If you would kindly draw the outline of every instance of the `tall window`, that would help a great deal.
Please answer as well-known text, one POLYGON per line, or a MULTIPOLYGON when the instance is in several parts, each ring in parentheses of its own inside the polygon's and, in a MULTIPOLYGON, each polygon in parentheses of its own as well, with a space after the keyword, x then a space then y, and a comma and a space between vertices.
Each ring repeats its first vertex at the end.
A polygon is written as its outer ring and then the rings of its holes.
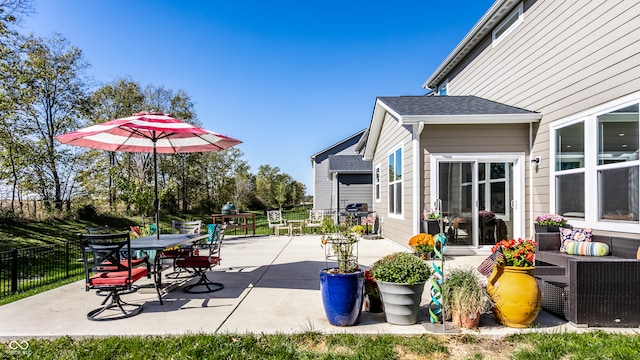
POLYGON ((585 206, 585 175, 584 122, 577 123, 561 128, 556 131, 556 145, 555 166, 556 174, 555 178, 556 194, 556 207, 558 212, 567 216, 580 218, 584 218, 585 206))
POLYGON ((580 115, 577 121, 554 128, 555 147, 554 172, 555 211, 562 215, 585 220, 589 226, 596 225, 602 229, 619 230, 621 226, 640 225, 639 206, 640 199, 639 188, 640 157, 639 134, 640 115, 639 117, 640 99, 630 102, 619 102, 621 106, 605 105, 600 109, 580 115))
POLYGON ((381 169, 380 165, 375 166, 374 175, 374 192, 375 201, 379 201, 381 196, 381 169))
POLYGON ((389 186, 389 201, 388 205, 390 214, 401 215, 402 213, 402 149, 401 147, 389 154, 389 180, 388 178, 389 186))
POLYGON ((617 220, 638 221, 638 190, 639 186, 638 171, 639 108, 638 104, 629 106, 597 116, 598 150, 597 174, 599 199, 598 216, 599 220, 617 220))

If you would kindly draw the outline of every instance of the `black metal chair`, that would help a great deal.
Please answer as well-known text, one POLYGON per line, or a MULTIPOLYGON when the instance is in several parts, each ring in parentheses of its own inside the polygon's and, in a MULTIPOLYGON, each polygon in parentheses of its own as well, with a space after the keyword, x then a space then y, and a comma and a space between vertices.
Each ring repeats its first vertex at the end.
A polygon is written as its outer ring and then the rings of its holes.
MULTIPOLYGON (((147 255, 145 254, 144 256, 136 257, 132 256, 132 266, 136 267, 143 265, 147 268, 148 273, 147 277, 150 278, 151 276, 151 264, 147 255)), ((110 234, 111 232, 110 227, 107 225, 97 227, 87 227, 86 230, 89 235, 110 234)), ((82 247, 83 249, 87 246, 81 242, 82 247)))
POLYGON ((90 234, 107 234, 111 233, 110 229, 108 225, 103 225, 105 226, 95 227, 87 227, 86 229, 89 235, 90 234))
POLYGON ((208 255, 191 255, 185 258, 176 260, 176 267, 190 269, 196 276, 200 276, 199 280, 194 284, 186 285, 182 290, 188 293, 206 293, 218 291, 224 288, 224 284, 211 281, 207 276, 207 271, 211 270, 221 262, 220 252, 226 226, 218 224, 215 228, 215 232, 210 242, 208 242, 208 255))
POLYGON ((80 234, 83 251, 83 259, 85 266, 85 291, 96 290, 107 295, 100 308, 94 309, 87 314, 88 319, 94 321, 103 321, 121 319, 137 315, 143 310, 143 305, 128 303, 122 300, 121 295, 135 290, 134 283, 148 274, 146 267, 134 267, 132 263, 129 232, 112 234, 80 234), (113 315, 99 316, 111 309, 117 310, 113 315))
MULTIPOLYGON (((170 259, 173 261, 172 268, 173 266, 173 271, 167 274, 166 277, 172 279, 188 278, 193 276, 193 273, 176 265, 176 261, 187 257, 193 254, 194 248, 190 245, 172 249, 164 249, 161 254, 163 259, 170 259)), ((201 220, 193 221, 180 221, 172 220, 172 234, 197 234, 201 232, 202 222, 201 220)))

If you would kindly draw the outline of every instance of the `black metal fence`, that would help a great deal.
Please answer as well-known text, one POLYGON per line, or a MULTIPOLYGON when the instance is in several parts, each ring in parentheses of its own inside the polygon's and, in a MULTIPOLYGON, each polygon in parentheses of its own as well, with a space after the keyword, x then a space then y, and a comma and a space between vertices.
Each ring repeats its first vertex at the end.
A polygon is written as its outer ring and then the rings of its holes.
MULTIPOLYGON (((77 241, 68 241, 64 243, 17 249, 0 252, 0 298, 33 289, 82 274, 84 270, 84 263, 77 261, 83 257, 77 241)), ((256 214, 256 235, 264 235, 273 234, 273 229, 269 228, 266 214, 256 214)), ((294 209, 283 211, 283 217, 288 220, 306 220, 309 215, 308 209, 294 209)), ((240 235, 244 233, 243 229, 230 230, 230 235, 240 235)), ((305 228, 304 233, 312 233, 318 231, 318 229, 305 228)), ((331 216, 333 211, 325 210, 326 216, 331 216)))
POLYGON ((33 247, 0 252, 0 298, 39 287, 81 274, 84 270, 83 264, 77 261, 83 256, 77 243, 68 241, 62 244, 56 244, 33 247))

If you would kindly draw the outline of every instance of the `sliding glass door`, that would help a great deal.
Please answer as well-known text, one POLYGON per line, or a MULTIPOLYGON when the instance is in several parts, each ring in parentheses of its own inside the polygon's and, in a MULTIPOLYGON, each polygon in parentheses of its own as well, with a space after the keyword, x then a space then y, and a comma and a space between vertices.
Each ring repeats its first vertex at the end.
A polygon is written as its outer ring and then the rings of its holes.
POLYGON ((437 174, 435 184, 435 194, 432 188, 432 198, 439 199, 441 204, 441 211, 448 219, 447 235, 451 246, 465 246, 474 247, 492 245, 500 240, 522 236, 522 219, 521 202, 523 185, 519 159, 503 158, 467 158, 456 160, 435 157, 437 174))

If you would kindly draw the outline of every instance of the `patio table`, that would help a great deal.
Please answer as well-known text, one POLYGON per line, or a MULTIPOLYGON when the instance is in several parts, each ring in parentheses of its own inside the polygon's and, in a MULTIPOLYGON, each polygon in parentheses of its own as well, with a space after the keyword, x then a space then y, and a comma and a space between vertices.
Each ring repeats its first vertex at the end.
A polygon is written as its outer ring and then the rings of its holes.
MULTIPOLYGON (((162 269, 161 256, 158 255, 157 252, 173 247, 188 244, 193 244, 201 240, 208 238, 210 234, 206 233, 199 234, 161 234, 158 240, 155 235, 151 235, 143 237, 132 239, 130 243, 130 251, 142 251, 146 253, 150 251, 156 251, 153 261, 154 265, 152 270, 155 278, 154 285, 159 292, 162 287, 161 275, 162 269)), ((159 299, 161 304, 163 300, 159 299)))

